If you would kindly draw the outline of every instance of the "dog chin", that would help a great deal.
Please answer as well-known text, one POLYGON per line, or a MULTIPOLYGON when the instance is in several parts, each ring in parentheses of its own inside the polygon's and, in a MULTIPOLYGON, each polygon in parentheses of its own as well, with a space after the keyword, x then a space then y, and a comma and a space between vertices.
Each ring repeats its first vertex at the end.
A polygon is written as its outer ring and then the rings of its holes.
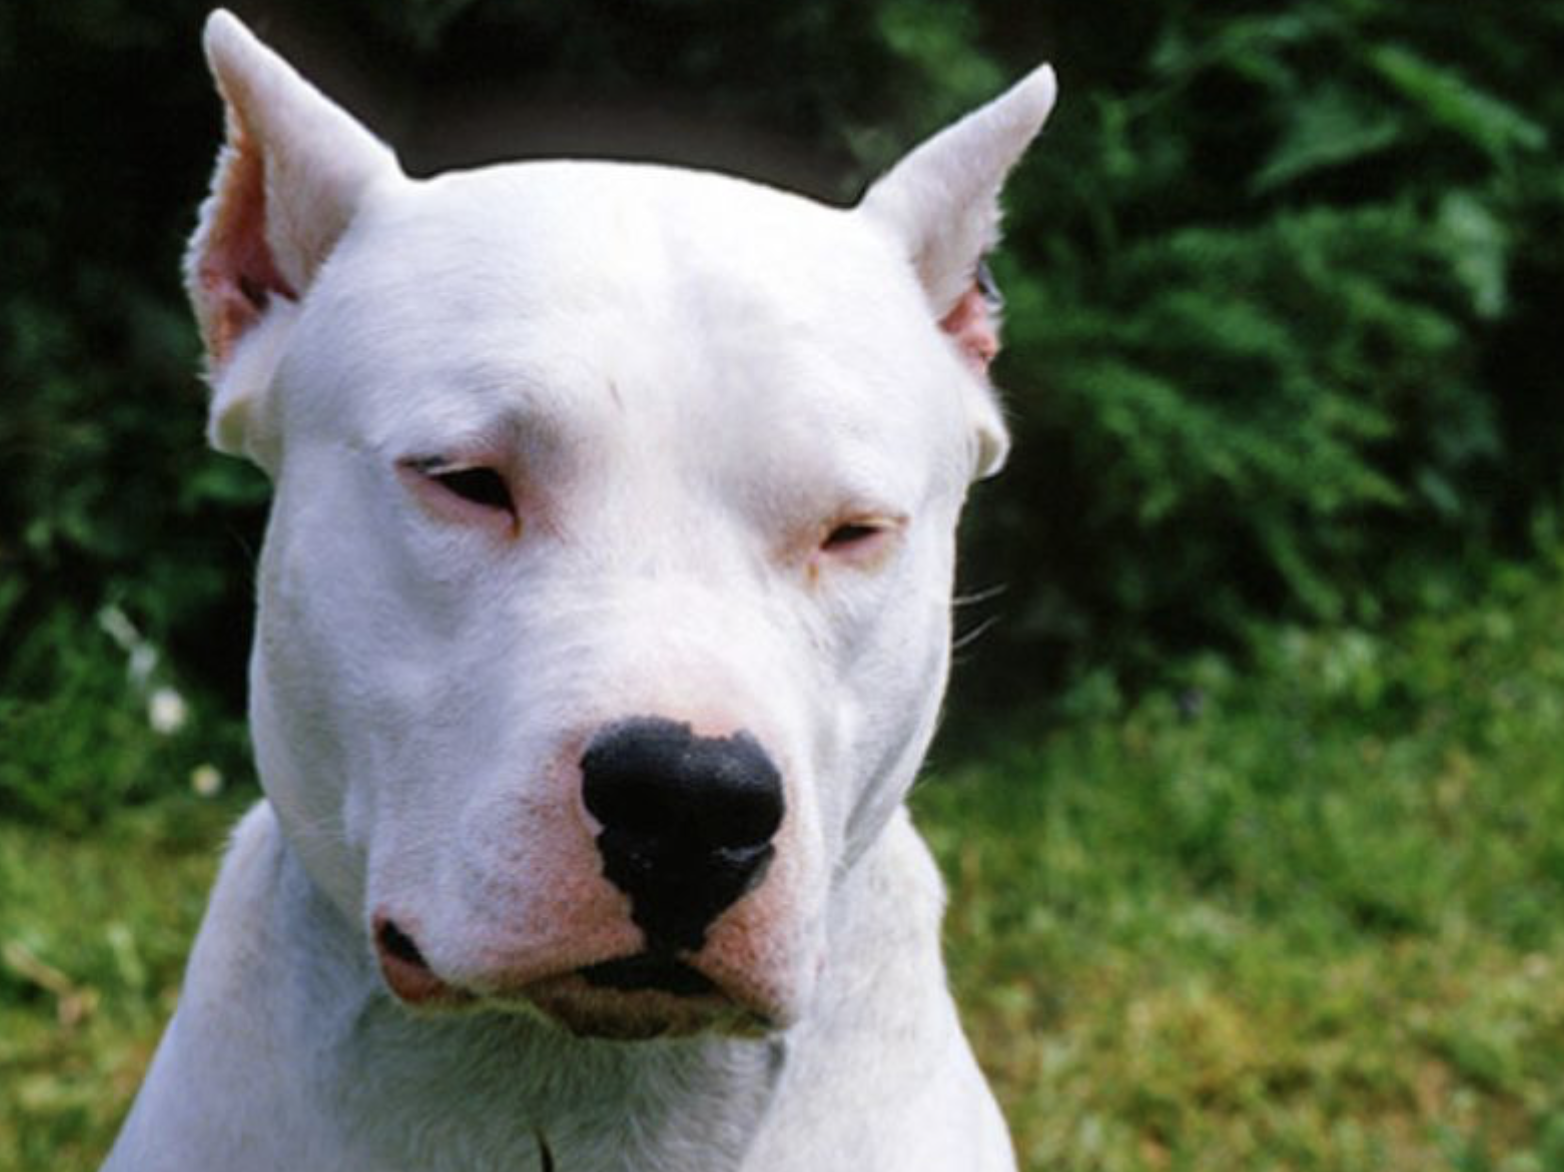
POLYGON ((699 991, 673 991, 657 988, 621 988, 603 984, 592 968, 536 982, 518 992, 528 1005, 576 1037, 623 1041, 639 1041, 709 1034, 737 1037, 761 1037, 776 1027, 768 1014, 743 1004, 714 985, 699 991))

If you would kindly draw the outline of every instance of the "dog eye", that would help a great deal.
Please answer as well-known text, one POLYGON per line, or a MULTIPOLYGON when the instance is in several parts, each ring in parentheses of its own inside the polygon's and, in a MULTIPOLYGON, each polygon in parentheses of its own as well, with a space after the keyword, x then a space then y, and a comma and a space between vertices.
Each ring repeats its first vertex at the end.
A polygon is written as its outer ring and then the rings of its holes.
POLYGON ((475 467, 442 472, 432 472, 426 473, 430 479, 447 491, 471 503, 488 508, 514 513, 514 503, 508 486, 502 476, 491 468, 475 467))
POLYGON ((882 526, 866 522, 847 522, 837 526, 830 531, 822 543, 821 549, 834 552, 843 552, 856 548, 862 548, 879 537, 885 531, 882 526))
POLYGON ((439 457, 405 459, 400 462, 400 472, 418 497, 441 514, 455 520, 496 518, 505 517, 514 525, 518 516, 515 500, 505 476, 496 469, 488 466, 462 464, 439 457))
POLYGON ((907 518, 897 515, 860 514, 837 521, 827 530, 818 547, 819 555, 859 568, 869 568, 880 563, 893 547, 905 526, 907 518))

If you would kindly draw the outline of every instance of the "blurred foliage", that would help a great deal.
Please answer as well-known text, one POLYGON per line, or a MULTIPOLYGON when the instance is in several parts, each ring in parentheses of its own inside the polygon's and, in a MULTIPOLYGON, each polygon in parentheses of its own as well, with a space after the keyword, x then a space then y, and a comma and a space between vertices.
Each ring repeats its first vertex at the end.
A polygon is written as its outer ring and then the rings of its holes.
POLYGON ((1006 367, 1022 441, 1010 484, 995 492, 999 521, 977 536, 988 577, 1012 584, 1010 636, 1000 654, 1144 674, 1172 650, 1231 643, 1257 616, 1301 621, 1374 620, 1386 609, 1420 604, 1495 551, 1520 548, 1532 512, 1557 498, 1561 438, 1556 376, 1544 339, 1558 318, 1564 174, 1550 145, 1564 116, 1564 88, 1548 93, 1546 57, 1564 43, 1560 9, 1538 2, 1477 10, 1440 2, 1410 7, 1357 0, 1271 7, 1167 5, 1143 40, 1074 49, 1075 36, 1060 35, 1066 95, 1078 95, 1019 182, 1010 237, 1011 363, 1006 367), (1137 66, 1112 85, 1071 77, 1071 66, 1091 71, 1102 53, 1137 66))
MULTIPOLYGON (((1368 625, 1461 587, 1473 568, 1525 545, 1534 517, 1558 504, 1564 423, 1553 337, 1564 310, 1563 9, 1545 0, 1480 7, 1435 0, 1409 7, 1384 0, 1070 5, 1047 0, 803 0, 785 5, 684 0, 255 3, 235 7, 400 146, 412 171, 508 155, 564 150, 666 158, 744 171, 844 200, 911 142, 1046 57, 1059 65, 1064 99, 1043 143, 1014 178, 1001 278, 1010 300, 1009 348, 999 367, 1018 440, 1011 470, 981 493, 969 536, 971 586, 1006 588, 977 609, 999 619, 957 693, 974 706, 1105 678, 1139 689, 1185 652, 1243 648, 1256 621, 1368 625)), ((161 650, 168 684, 212 699, 205 727, 239 711, 250 604, 249 567, 266 490, 258 473, 202 451, 196 344, 178 292, 177 261, 218 142, 219 112, 199 57, 196 0, 18 0, 0 13, 0 459, 0 811, 48 817, 47 746, 94 745, 122 766, 168 770, 164 783, 105 768, 102 794, 60 791, 56 805, 88 811, 180 778, 195 759, 133 717, 146 699, 124 680, 123 654, 97 620, 114 607, 161 650)))

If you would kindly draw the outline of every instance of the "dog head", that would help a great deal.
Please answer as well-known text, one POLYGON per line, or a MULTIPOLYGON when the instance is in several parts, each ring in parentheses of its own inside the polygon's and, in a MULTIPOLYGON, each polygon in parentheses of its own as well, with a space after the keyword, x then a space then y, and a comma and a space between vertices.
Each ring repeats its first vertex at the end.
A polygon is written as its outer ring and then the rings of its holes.
POLYGON ((1047 117, 1055 86, 1046 68, 917 149, 846 210, 735 179, 647 165, 551 162, 507 165, 413 181, 389 150, 224 12, 207 27, 207 52, 227 107, 228 139, 187 260, 187 279, 209 358, 212 442, 261 464, 276 487, 261 569, 251 711, 260 775, 286 835, 315 881, 363 932, 393 993, 414 1006, 523 1007, 586 1033, 620 1036, 783 1027, 804 1012, 825 954, 834 891, 903 799, 931 735, 947 670, 954 525, 968 484, 1003 461, 1006 433, 986 376, 998 329, 980 262, 995 240, 999 184, 1047 117))

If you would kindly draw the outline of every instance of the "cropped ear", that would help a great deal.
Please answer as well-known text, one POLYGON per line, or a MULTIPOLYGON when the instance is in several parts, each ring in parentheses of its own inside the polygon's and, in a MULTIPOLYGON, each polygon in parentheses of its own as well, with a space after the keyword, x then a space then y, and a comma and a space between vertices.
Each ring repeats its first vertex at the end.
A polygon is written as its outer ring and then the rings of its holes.
POLYGON ((202 334, 212 395, 208 439, 220 451, 247 455, 265 467, 274 463, 276 438, 267 425, 266 395, 300 302, 373 183, 401 174, 392 152, 342 109, 331 102, 260 41, 234 15, 218 9, 207 20, 203 45, 226 110, 226 143, 220 152, 210 195, 204 203, 184 263, 185 282, 202 334))
MULTIPOLYGON (((1001 96, 923 142, 869 189, 860 205, 858 213, 888 228, 905 250, 926 293, 932 316, 955 343, 968 366, 986 382, 987 368, 999 349, 999 300, 982 259, 998 243, 1000 218, 999 194, 1006 176, 1041 129, 1054 104, 1057 88, 1053 70, 1044 64, 1001 96)), ((974 474, 980 478, 999 470, 1008 448, 1008 437, 993 393, 982 386, 971 393, 968 404, 977 445, 974 474)))

